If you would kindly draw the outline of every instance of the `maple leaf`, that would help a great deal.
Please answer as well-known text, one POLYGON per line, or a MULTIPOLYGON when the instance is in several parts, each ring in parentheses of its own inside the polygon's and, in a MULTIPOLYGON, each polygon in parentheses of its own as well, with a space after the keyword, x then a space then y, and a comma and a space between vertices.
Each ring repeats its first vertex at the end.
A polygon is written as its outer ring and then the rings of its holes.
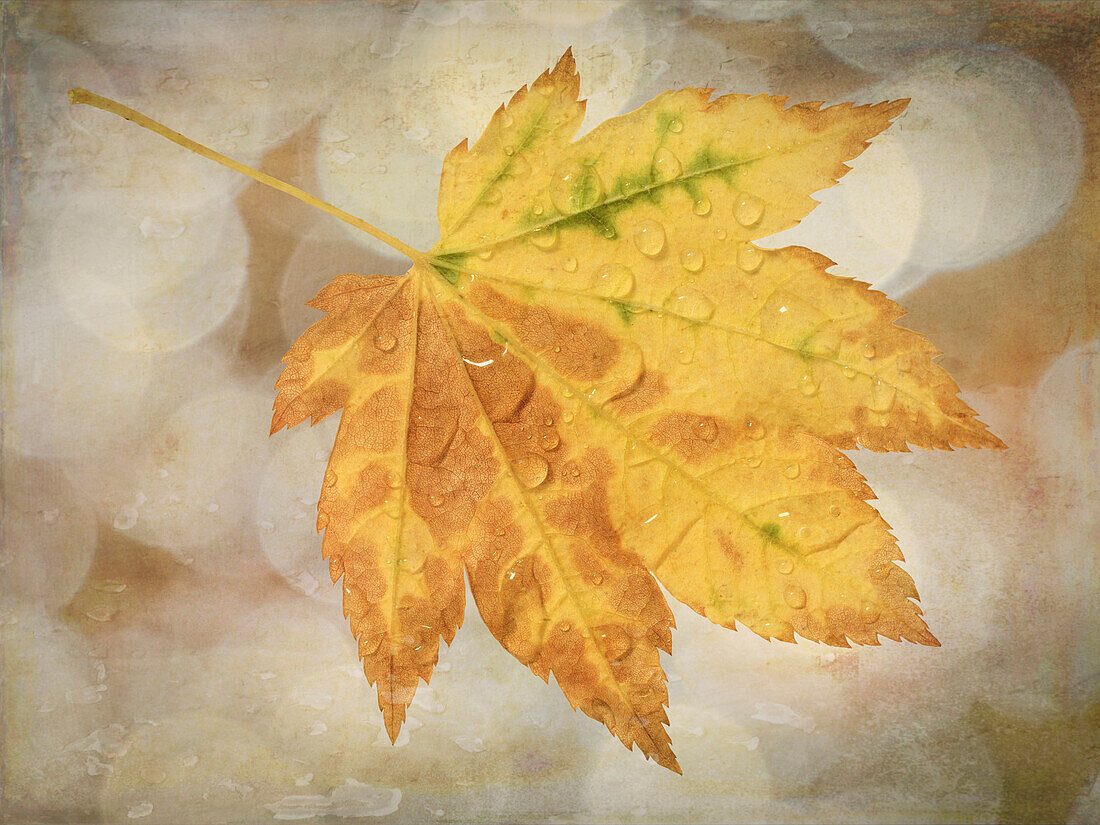
POLYGON ((880 637, 937 646, 915 603, 917 592, 887 524, 868 502, 874 495, 841 449, 1004 447, 974 416, 924 337, 895 325, 901 308, 861 282, 828 274, 832 262, 803 248, 764 249, 752 242, 794 225, 816 205, 810 194, 835 183, 870 140, 904 110, 906 101, 824 107, 766 95, 713 97, 710 88, 672 91, 573 140, 585 113, 573 58, 569 53, 497 111, 477 143, 460 143, 444 160, 438 200, 440 239, 426 254, 295 188, 229 160, 114 102, 77 90, 73 100, 100 106, 340 217, 408 255, 414 264, 403 277, 340 275, 309 303, 326 314, 292 345, 279 378, 271 431, 342 413, 317 510, 324 549, 391 739, 395 741, 419 682, 431 679, 441 639, 450 643, 463 620, 466 577, 482 620, 506 649, 545 681, 552 675, 572 706, 606 725, 625 745, 679 773, 666 728, 668 694, 658 652, 670 653, 673 617, 658 585, 708 619, 731 629, 739 622, 766 639, 878 644, 880 637))

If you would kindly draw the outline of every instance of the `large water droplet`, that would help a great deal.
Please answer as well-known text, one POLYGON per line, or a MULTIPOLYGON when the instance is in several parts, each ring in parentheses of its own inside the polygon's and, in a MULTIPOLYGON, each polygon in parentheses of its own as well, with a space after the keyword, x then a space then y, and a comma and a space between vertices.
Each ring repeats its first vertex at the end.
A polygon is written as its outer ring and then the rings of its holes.
POLYGON ((528 489, 536 488, 546 480, 549 469, 549 465, 546 459, 540 455, 532 453, 524 456, 516 462, 514 467, 516 476, 522 485, 528 489))
POLYGON ((896 395, 896 388, 880 379, 876 379, 872 385, 870 405, 870 409, 876 412, 884 413, 889 411, 893 406, 896 395))
POLYGON ((594 292, 604 297, 615 298, 625 298, 633 291, 635 283, 634 275, 629 268, 621 264, 612 262, 605 265, 598 270, 595 276, 592 288, 594 292))
POLYGON ((658 222, 650 219, 646 219, 639 223, 634 232, 634 241, 636 246, 641 253, 649 257, 656 257, 664 250, 666 237, 664 227, 658 222))
POLYGON ((786 466, 783 471, 784 476, 790 479, 794 479, 798 477, 800 473, 800 468, 798 462, 793 462, 786 466))
POLYGON ((685 249, 680 254, 680 261, 683 267, 690 272, 699 272, 703 267, 705 263, 705 259, 703 253, 695 249, 685 249))
POLYGON ((862 349, 862 354, 864 358, 871 359, 875 358, 876 352, 875 347, 871 344, 866 344, 862 349))
POLYGON ((745 243, 738 248, 737 257, 737 265, 744 271, 750 273, 755 272, 761 265, 763 261, 763 253, 756 247, 751 244, 745 243))
POLYGON ((803 589, 794 585, 789 585, 784 592, 784 599, 789 606, 794 609, 801 609, 805 607, 806 603, 806 594, 803 589))
POLYGON ((537 247, 544 250, 548 250, 554 247, 558 239, 558 231, 556 226, 551 225, 533 231, 531 237, 531 243, 537 247))
POLYGON ((551 430, 542 434, 540 440, 542 448, 547 451, 552 451, 557 449, 560 445, 560 438, 558 434, 555 430, 551 430))
POLYGON ((652 178, 659 183, 665 183, 678 177, 683 169, 680 161, 673 152, 666 147, 661 147, 654 153, 652 164, 652 178))
POLYGON ((783 557, 777 562, 776 566, 780 573, 785 575, 789 574, 794 570, 794 562, 789 558, 783 557))
POLYGON ((687 287, 677 289, 666 298, 663 304, 665 309, 676 314, 694 321, 703 321, 709 319, 715 311, 715 305, 709 298, 696 290, 687 287))
POLYGON ((761 221, 765 204, 761 199, 748 193, 742 193, 734 204, 734 216, 738 223, 745 227, 750 227, 761 221))
POLYGON ((819 389, 819 385, 811 373, 806 373, 800 380, 799 388, 801 393, 805 396, 811 396, 816 395, 819 389))
POLYGON ((711 211, 712 206, 710 201, 705 195, 701 195, 694 201, 693 208, 693 213, 701 217, 708 215, 711 211))
POLYGON ((675 133, 680 133, 683 129, 683 125, 682 121, 678 118, 674 118, 669 121, 668 126, 668 131, 675 133))
POLYGON ((600 200, 603 194, 602 184, 594 169, 573 161, 562 165, 553 175, 550 186, 550 196, 554 205, 562 214, 570 215, 595 206, 600 200))

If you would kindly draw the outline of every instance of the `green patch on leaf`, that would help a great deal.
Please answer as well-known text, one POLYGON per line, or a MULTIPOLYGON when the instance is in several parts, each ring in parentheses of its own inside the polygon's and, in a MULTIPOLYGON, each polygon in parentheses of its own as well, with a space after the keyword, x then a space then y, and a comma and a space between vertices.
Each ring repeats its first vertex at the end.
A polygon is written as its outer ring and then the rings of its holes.
POLYGON ((779 540, 781 530, 779 525, 774 522, 767 522, 760 526, 759 530, 764 536, 767 541, 778 542, 779 540))
POLYGON ((611 305, 618 313, 624 325, 629 326, 633 323, 634 317, 634 312, 632 308, 623 302, 617 301, 610 301, 611 305))

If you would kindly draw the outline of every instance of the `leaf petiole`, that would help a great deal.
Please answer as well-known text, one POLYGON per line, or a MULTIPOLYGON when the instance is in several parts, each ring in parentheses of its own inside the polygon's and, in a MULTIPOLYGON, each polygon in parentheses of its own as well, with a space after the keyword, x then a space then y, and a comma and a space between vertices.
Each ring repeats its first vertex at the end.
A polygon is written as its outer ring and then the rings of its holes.
POLYGON ((379 240, 418 263, 427 263, 426 255, 360 218, 355 216, 279 179, 238 162, 178 133, 164 125, 118 102, 82 88, 69 89, 68 95, 70 104, 85 104, 119 116, 155 133, 174 143, 199 155, 240 173, 258 182, 278 190, 333 216, 379 240))

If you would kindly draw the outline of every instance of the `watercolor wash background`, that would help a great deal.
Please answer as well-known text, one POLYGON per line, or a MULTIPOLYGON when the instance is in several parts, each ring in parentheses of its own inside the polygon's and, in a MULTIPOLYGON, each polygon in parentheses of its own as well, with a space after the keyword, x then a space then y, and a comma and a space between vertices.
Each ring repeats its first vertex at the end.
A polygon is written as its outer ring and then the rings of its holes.
POLYGON ((6 182, 3 297, 3 818, 8 821, 258 822, 326 816, 383 822, 882 822, 1094 821, 1100 819, 1098 633, 1097 116, 1098 8, 1091 3, 622 2, 590 3, 5 3, 4 12, 6 182), (875 282, 911 312, 903 323, 931 337, 970 403, 1011 450, 854 456, 898 537, 941 650, 899 645, 851 650, 765 642, 748 632, 724 632, 677 604, 669 716, 684 779, 632 755, 509 657, 484 629, 473 607, 428 688, 420 689, 396 748, 390 748, 319 552, 313 512, 336 420, 267 438, 273 383, 286 345, 318 316, 301 304, 336 273, 401 273, 402 261, 348 227, 96 110, 68 107, 64 91, 76 84, 116 98, 220 150, 315 192, 424 249, 435 239, 434 202, 442 156, 572 44, 592 126, 665 90, 691 84, 836 102, 912 97, 912 106, 805 222, 767 245, 805 244, 841 262, 834 271, 875 282))

